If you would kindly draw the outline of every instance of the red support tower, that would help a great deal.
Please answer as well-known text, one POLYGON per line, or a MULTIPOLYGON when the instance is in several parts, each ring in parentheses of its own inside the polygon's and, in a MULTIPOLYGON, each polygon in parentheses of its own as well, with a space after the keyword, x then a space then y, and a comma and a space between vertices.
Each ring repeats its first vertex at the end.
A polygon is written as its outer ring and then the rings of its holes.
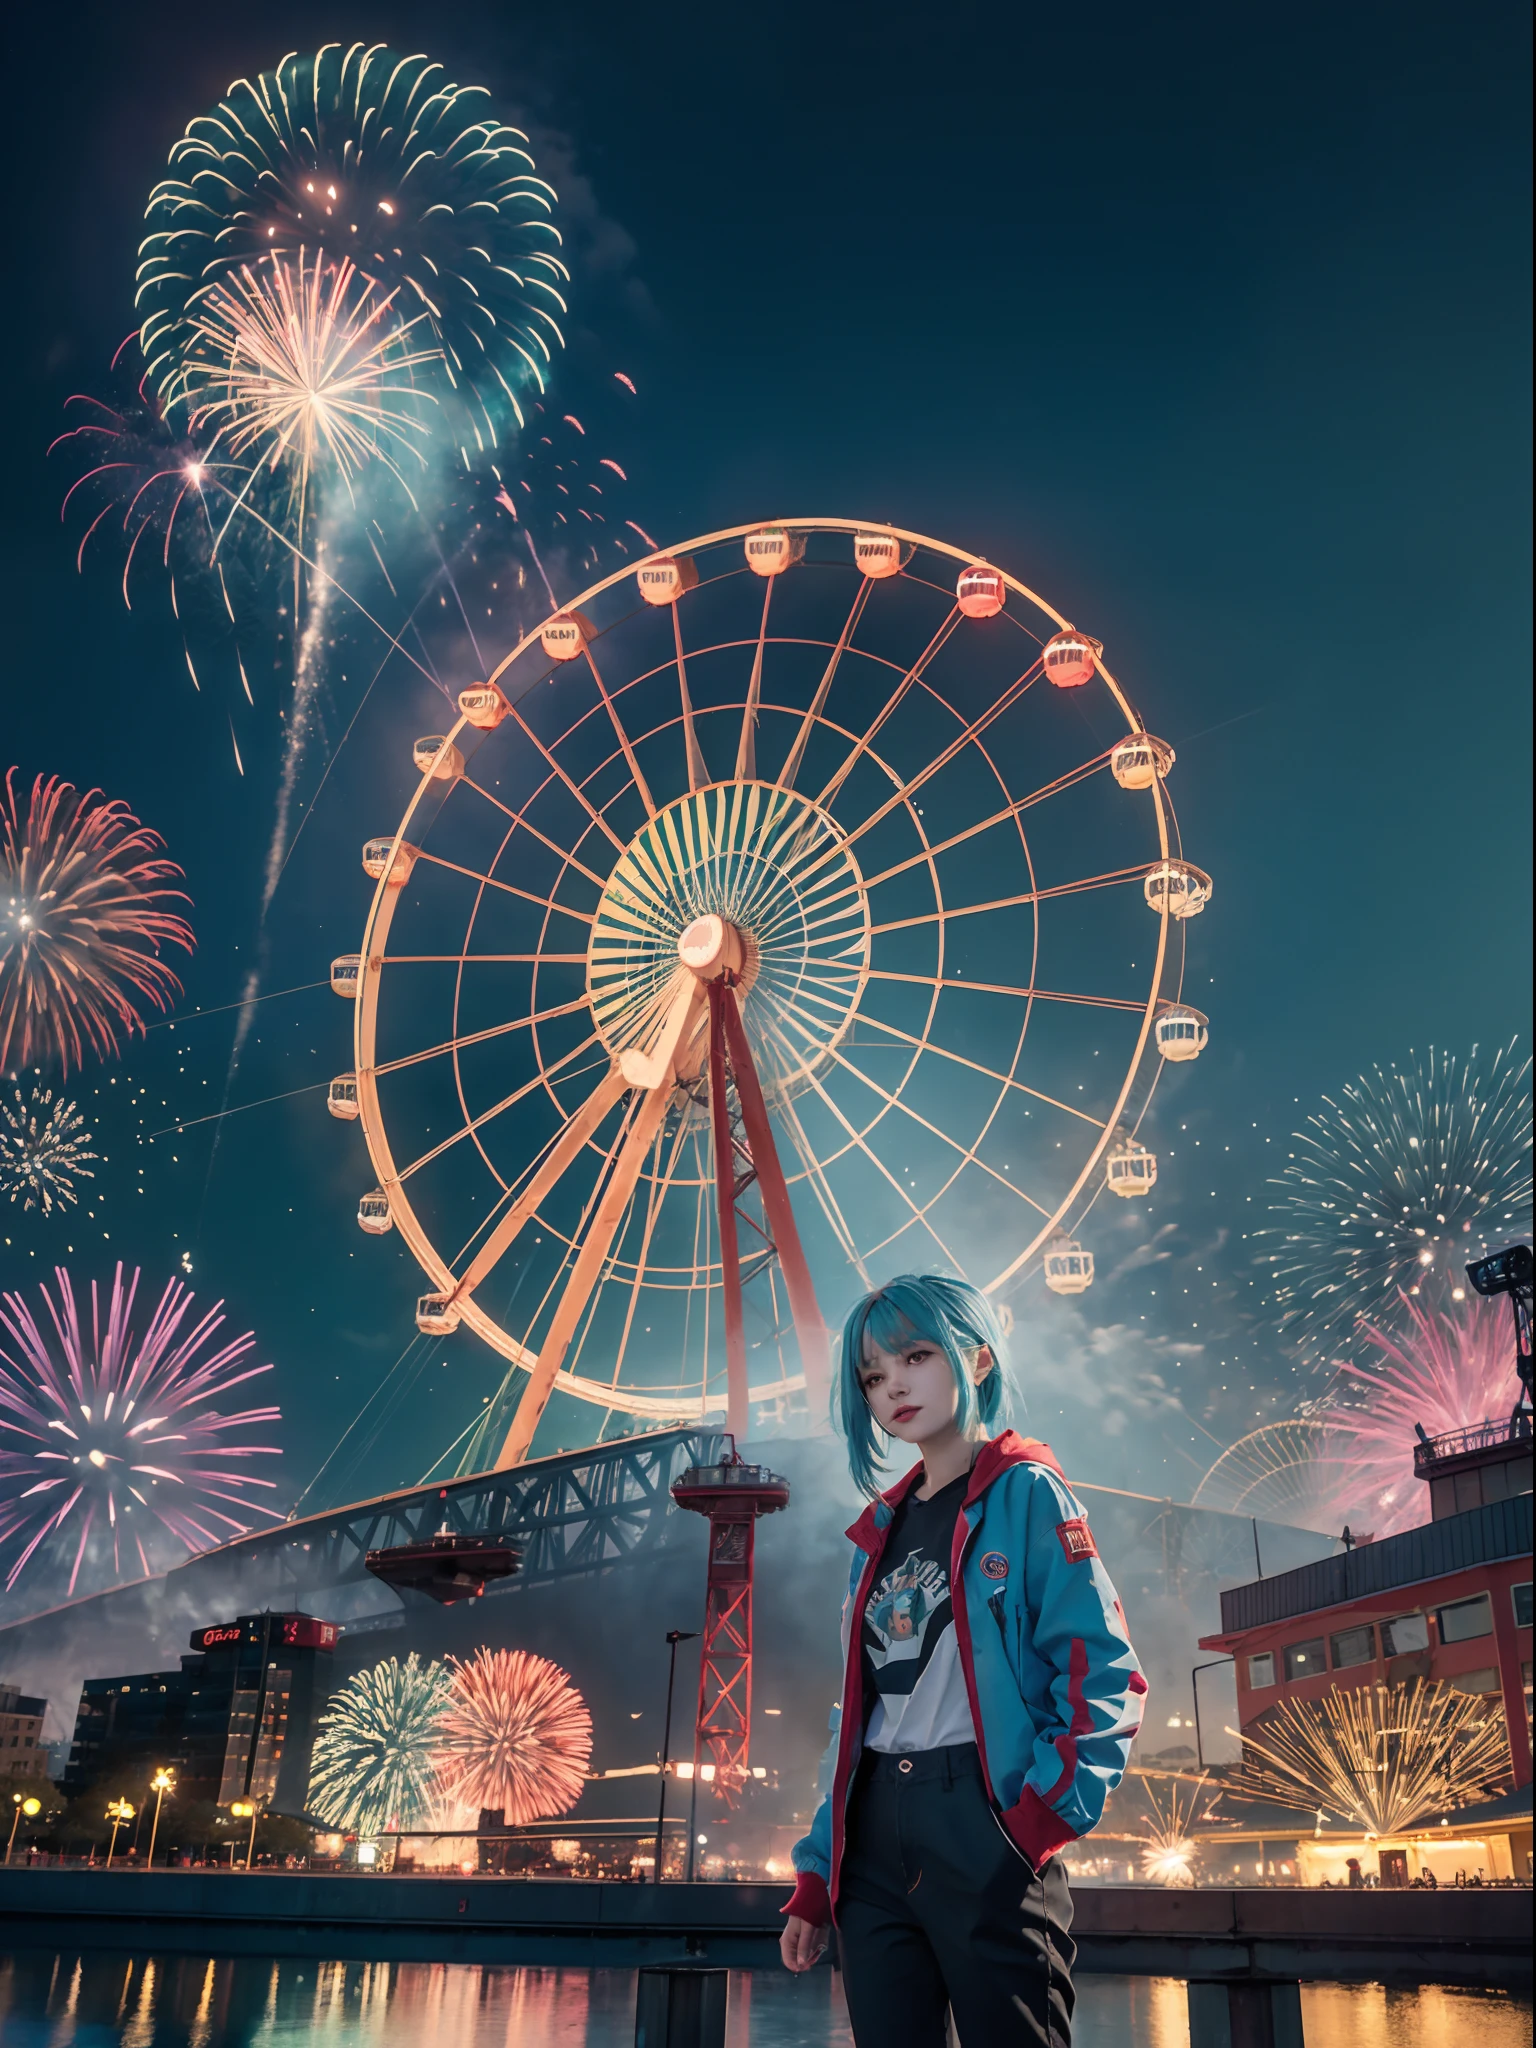
POLYGON ((750 1774, 753 1556, 756 1518, 788 1506, 789 1481, 759 1465, 746 1463, 735 1451, 733 1438, 731 1455, 718 1465, 689 1467, 671 1487, 677 1505, 708 1516, 710 1523, 709 1563, 693 1765, 695 1790, 705 1764, 713 1765, 713 1791, 729 1805, 735 1805, 750 1774))

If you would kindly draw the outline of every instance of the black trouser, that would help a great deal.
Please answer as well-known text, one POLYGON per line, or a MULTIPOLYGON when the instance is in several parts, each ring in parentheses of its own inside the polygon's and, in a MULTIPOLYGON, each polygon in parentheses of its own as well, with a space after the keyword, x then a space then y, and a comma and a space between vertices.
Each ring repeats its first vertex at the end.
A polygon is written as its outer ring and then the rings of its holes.
POLYGON ((1038 1877, 990 1807, 974 1743, 901 1756, 866 1751, 853 1786, 836 1916, 849 2018, 858 2048, 944 2048, 946 2007, 951 2008, 962 2048, 1069 2048, 1073 2005, 1071 1905, 1066 1876, 1054 1859, 1038 1877))

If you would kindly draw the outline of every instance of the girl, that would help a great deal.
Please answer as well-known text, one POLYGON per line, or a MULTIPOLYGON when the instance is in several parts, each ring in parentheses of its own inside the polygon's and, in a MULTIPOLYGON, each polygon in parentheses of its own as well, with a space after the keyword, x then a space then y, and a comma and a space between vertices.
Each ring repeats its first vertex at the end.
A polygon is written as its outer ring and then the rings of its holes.
POLYGON ((836 1918, 850 2021, 858 2048, 942 2048, 950 2008, 964 2048, 1023 2043, 1068 2048, 1073 2001, 1070 1893, 1054 1852, 1093 1829, 1122 1774, 1147 1692, 1120 1606, 1083 1515, 1046 1445, 991 1429, 1007 1411, 1001 1335, 990 1305, 972 1285, 940 1276, 903 1276, 862 1299, 846 1320, 834 1397, 854 1479, 872 1503, 848 1533, 855 1547, 843 1628, 845 1673, 830 1787, 793 1857, 798 1878, 780 1948, 795 1972, 815 1964, 836 1918), (882 1494, 875 1434, 916 1448, 922 1461, 882 1494))

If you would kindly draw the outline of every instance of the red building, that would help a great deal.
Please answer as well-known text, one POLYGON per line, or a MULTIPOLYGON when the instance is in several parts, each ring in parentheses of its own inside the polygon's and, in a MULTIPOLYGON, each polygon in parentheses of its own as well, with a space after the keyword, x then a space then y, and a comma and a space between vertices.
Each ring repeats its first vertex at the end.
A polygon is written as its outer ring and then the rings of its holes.
POLYGON ((1317 1698, 1333 1687, 1424 1678, 1473 1694, 1500 1694, 1508 1732, 1514 1785, 1529 1785, 1532 1775, 1532 1446, 1528 1411, 1520 1427, 1494 1422, 1423 1441, 1415 1448, 1415 1472, 1428 1483, 1432 1519, 1421 1527, 1222 1594, 1222 1633, 1201 1639, 1201 1646, 1234 1657, 1240 1730, 1246 1732, 1282 1700, 1317 1698))

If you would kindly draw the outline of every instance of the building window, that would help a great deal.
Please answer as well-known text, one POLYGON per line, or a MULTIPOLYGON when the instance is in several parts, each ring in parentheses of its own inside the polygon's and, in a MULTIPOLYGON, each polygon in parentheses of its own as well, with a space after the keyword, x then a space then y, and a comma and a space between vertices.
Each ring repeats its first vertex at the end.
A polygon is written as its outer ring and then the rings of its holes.
POLYGON ((1343 1669, 1373 1663, 1375 1655, 1374 1627, 1368 1624, 1332 1635, 1330 1652, 1334 1669, 1343 1669))
POLYGON ((1532 1624, 1532 1582, 1514 1585, 1511 1590, 1514 1613, 1515 1625, 1521 1628, 1530 1628, 1532 1624))
POLYGON ((1424 1651, 1428 1648, 1427 1619, 1421 1612, 1398 1617, 1382 1625, 1383 1653, 1388 1657, 1424 1651))
POLYGON ((1442 1643, 1449 1644, 1478 1638, 1492 1633, 1491 1601, 1486 1593, 1472 1599, 1458 1602, 1442 1607, 1437 1612, 1442 1643))
POLYGON ((1326 1671, 1324 1641, 1318 1638, 1286 1646, 1283 1653, 1286 1681, 1293 1681, 1314 1676, 1326 1671))
POLYGON ((1273 1651, 1249 1656, 1248 1662, 1248 1681, 1251 1688, 1260 1689, 1273 1686, 1275 1682, 1275 1660, 1273 1651))
POLYGON ((1452 1688, 1459 1692, 1472 1695, 1492 1694, 1500 1690, 1499 1675, 1496 1669, 1485 1669, 1455 1675, 1448 1681, 1452 1688))

